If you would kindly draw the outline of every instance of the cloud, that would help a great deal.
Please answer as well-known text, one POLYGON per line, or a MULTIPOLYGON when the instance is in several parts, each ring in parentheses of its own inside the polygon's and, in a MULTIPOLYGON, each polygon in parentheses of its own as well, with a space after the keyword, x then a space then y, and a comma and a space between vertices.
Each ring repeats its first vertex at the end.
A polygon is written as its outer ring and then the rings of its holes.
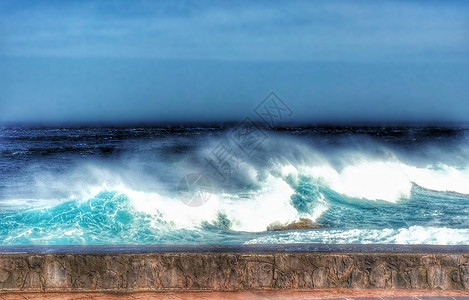
POLYGON ((274 5, 269 1, 225 3, 206 1, 179 2, 165 1, 138 1, 130 7, 125 1, 107 2, 100 1, 66 2, 40 2, 29 7, 29 1, 23 1, 14 8, 3 10, 0 26, 2 37, 0 55, 91 57, 134 57, 190 59, 255 60, 291 60, 310 61, 333 60, 351 61, 428 60, 467 60, 469 56, 468 32, 469 6, 461 2, 449 2, 445 5, 432 5, 400 1, 294 1, 274 5))

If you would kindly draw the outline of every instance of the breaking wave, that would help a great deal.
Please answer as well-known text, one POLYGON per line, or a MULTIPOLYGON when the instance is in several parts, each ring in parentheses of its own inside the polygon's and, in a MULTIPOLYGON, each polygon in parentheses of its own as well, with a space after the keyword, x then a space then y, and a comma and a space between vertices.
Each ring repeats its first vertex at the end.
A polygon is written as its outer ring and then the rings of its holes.
MULTIPOLYGON (((62 161, 58 159, 52 160, 58 170, 44 170, 39 160, 27 166, 30 187, 21 190, 12 185, 2 191, 0 238, 4 244, 66 244, 233 243, 340 243, 469 244, 469 157, 465 138, 450 144, 420 144, 416 149, 354 136, 325 143, 319 138, 294 137, 271 132, 268 140, 257 148, 252 154, 241 157, 228 180, 221 178, 203 161, 218 144, 226 139, 225 135, 167 139, 149 142, 142 141, 122 149, 108 161, 86 159, 66 168, 60 168, 62 161), (207 177, 211 184, 209 201, 201 206, 189 206, 179 199, 177 189, 179 181, 186 173, 196 172, 207 177), (273 224, 286 225, 297 221, 301 218, 306 218, 323 228, 300 231, 270 232, 265 231, 273 224), (26 197, 11 197, 27 190, 26 197)), ((15 156, 28 154, 22 153, 10 151, 15 156)))

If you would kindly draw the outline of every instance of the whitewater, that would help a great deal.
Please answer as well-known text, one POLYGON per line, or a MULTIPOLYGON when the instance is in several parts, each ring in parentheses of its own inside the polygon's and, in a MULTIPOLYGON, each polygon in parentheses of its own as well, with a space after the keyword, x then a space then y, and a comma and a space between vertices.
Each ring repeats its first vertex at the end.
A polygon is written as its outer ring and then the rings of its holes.
POLYGON ((287 243, 422 244, 469 244, 469 147, 468 130, 463 126, 425 127, 297 127, 270 129, 262 128, 262 139, 253 140, 248 152, 234 139, 236 126, 130 127, 73 127, 69 128, 7 127, 0 128, 0 245, 183 244, 264 244, 287 243), (306 218, 318 228, 269 231, 272 226, 284 226, 306 218), (203 186, 193 185, 183 188, 194 177, 203 179, 203 186), (228 157, 236 159, 214 168, 215 160, 228 157), (220 152, 222 145, 227 152, 220 152))

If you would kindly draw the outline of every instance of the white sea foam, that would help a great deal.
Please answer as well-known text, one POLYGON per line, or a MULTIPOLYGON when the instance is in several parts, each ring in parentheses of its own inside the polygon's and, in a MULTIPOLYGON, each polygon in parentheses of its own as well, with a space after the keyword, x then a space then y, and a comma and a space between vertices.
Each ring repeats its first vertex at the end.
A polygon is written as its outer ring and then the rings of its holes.
MULTIPOLYGON (((315 167, 310 167, 306 166, 300 167, 298 172, 295 172, 315 179, 317 183, 326 185, 336 192, 351 197, 372 200, 383 200, 391 202, 395 202, 400 199, 410 197, 412 184, 402 167, 399 163, 392 162, 372 161, 373 162, 360 163, 346 166, 341 170, 337 170, 328 165, 315 167)), ((290 165, 287 169, 291 169, 290 165)))
POLYGON ((418 168, 407 165, 405 169, 411 181, 420 186, 432 190, 446 192, 455 192, 463 194, 469 194, 469 168, 466 166, 462 166, 461 168, 457 168, 443 164, 439 164, 435 166, 430 165, 426 168, 418 168))
POLYGON ((376 229, 360 229, 338 230, 322 230, 300 231, 293 231, 268 235, 247 241, 245 244, 269 244, 292 243, 321 243, 344 244, 358 243, 363 244, 422 244, 451 245, 466 244, 469 240, 469 229, 455 229, 442 227, 433 227, 413 226, 408 228, 390 229, 392 228, 376 229))
POLYGON ((245 231, 265 231, 268 226, 274 222, 287 223, 291 222, 297 219, 299 215, 298 211, 291 205, 290 198, 294 191, 284 180, 269 175, 263 185, 262 189, 253 194, 249 198, 228 197, 224 199, 223 206, 223 210, 233 223, 232 230, 245 231))
POLYGON ((413 184, 432 190, 444 192, 455 192, 463 194, 469 194, 469 168, 465 166, 458 168, 442 164, 436 166, 430 165, 424 168, 408 165, 394 159, 389 161, 377 160, 371 160, 354 163, 349 164, 338 170, 327 164, 316 166, 305 166, 307 165, 294 166, 290 164, 279 166, 283 178, 298 178, 298 176, 307 176, 313 179, 315 183, 325 185, 339 193, 350 197, 371 200, 382 200, 394 203, 402 199, 407 199, 410 197, 413 184))
POLYGON ((261 231, 265 231, 268 226, 275 222, 288 223, 298 219, 299 213, 291 204, 290 200, 293 190, 285 181, 280 178, 269 176, 266 180, 261 190, 242 196, 225 193, 212 194, 209 200, 205 205, 197 207, 188 206, 178 199, 153 193, 149 193, 129 190, 123 187, 115 188, 129 197, 135 209, 139 211, 161 217, 165 221, 179 228, 193 228, 199 226, 205 222, 212 223, 216 222, 219 213, 223 213, 228 217, 232 224, 231 230, 252 232, 261 231))

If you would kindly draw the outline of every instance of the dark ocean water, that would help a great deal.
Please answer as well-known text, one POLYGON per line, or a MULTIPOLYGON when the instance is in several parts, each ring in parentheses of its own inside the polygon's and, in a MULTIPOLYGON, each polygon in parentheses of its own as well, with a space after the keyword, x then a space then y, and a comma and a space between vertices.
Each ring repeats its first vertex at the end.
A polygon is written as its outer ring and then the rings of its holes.
POLYGON ((468 130, 462 127, 297 127, 269 130, 258 127, 231 126, 227 127, 148 127, 50 128, 6 127, 0 128, 0 245, 97 244, 184 244, 322 243, 459 244, 469 244, 469 145, 468 130), (307 218, 324 228, 307 230, 266 231, 273 226, 281 226, 297 221, 301 218, 307 218))

